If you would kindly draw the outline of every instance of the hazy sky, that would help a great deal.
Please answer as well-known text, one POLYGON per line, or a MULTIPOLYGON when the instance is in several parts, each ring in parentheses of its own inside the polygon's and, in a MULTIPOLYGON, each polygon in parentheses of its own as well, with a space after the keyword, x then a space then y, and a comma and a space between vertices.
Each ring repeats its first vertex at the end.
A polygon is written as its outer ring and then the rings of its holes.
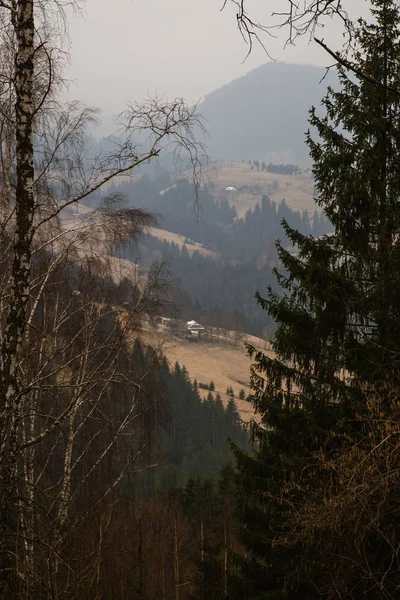
MULTIPOLYGON (((181 96, 193 103, 209 92, 269 60, 262 48, 256 45, 251 56, 242 64, 247 48, 237 29, 233 4, 221 13, 222 0, 112 0, 87 0, 81 15, 70 19, 70 36, 72 44, 71 61, 68 77, 72 81, 69 92, 70 97, 79 99, 92 106, 97 106, 109 114, 114 114, 123 109, 127 99, 139 100, 148 94, 162 93, 169 97, 181 96)), ((314 43, 305 38, 299 40, 296 46, 283 48, 288 32, 276 29, 276 39, 264 35, 263 40, 273 58, 288 62, 327 65, 333 61, 314 43)), ((254 16, 265 22, 274 8, 283 8, 287 0, 248 0, 248 5, 254 16)), ((341 34, 339 23, 330 20, 317 34, 336 47, 340 46, 341 34)), ((346 0, 353 14, 366 13, 367 0, 346 0)))

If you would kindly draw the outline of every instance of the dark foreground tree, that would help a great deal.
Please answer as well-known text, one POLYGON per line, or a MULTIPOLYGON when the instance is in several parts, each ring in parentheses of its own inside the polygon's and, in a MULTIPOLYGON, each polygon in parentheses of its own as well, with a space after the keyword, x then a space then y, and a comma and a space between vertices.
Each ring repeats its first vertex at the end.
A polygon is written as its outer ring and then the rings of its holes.
MULTIPOLYGON (((253 404, 262 421, 253 425, 253 434, 259 445, 253 458, 237 452, 243 523, 242 538, 248 552, 241 560, 242 585, 238 597, 257 598, 398 598, 400 582, 398 555, 400 528, 396 511, 395 487, 388 479, 369 477, 372 460, 364 460, 365 471, 353 478, 361 486, 377 486, 366 502, 358 502, 341 534, 331 521, 327 510, 323 526, 305 517, 340 494, 346 463, 348 467, 346 494, 351 488, 349 470, 354 469, 354 455, 366 457, 384 440, 382 420, 389 419, 387 449, 398 430, 392 392, 397 388, 400 363, 400 148, 399 43, 400 12, 396 2, 390 0, 373 1, 373 26, 360 21, 355 34, 357 46, 353 57, 363 75, 359 77, 339 67, 340 91, 329 90, 323 102, 326 114, 320 118, 313 108, 309 122, 319 137, 308 136, 319 203, 335 228, 335 234, 317 239, 303 235, 284 224, 288 236, 300 251, 296 258, 277 245, 285 271, 277 277, 285 292, 281 297, 270 290, 267 300, 258 296, 259 303, 274 317, 278 325, 274 343, 275 360, 250 347, 255 363, 252 370, 253 404), (372 430, 377 443, 366 443, 372 430), (356 528, 366 526, 362 536, 356 528)), ((336 522, 346 517, 343 510, 336 522)))

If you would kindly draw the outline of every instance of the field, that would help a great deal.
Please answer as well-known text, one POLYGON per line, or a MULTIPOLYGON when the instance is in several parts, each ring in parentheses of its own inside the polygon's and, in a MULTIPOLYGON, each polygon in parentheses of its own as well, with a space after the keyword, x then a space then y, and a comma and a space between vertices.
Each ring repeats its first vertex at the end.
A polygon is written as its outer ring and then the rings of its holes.
POLYGON ((213 251, 203 247, 201 244, 192 240, 188 240, 188 238, 179 234, 173 233, 166 230, 152 227, 149 227, 147 230, 149 234, 159 239, 164 240, 170 243, 175 243, 180 247, 185 246, 191 256, 194 251, 198 251, 201 255, 205 256, 216 257, 216 253, 213 251))
POLYGON ((247 163, 226 162, 212 164, 204 168, 203 172, 205 180, 205 184, 209 186, 210 191, 218 198, 226 198, 230 204, 236 208, 239 217, 243 217, 247 210, 261 200, 263 194, 267 194, 272 200, 279 204, 284 199, 289 207, 294 210, 301 211, 305 210, 312 214, 318 207, 313 198, 314 182, 310 172, 301 172, 297 175, 282 175, 254 169, 247 163), (227 191, 226 187, 236 187, 238 191, 227 191))
MULTIPOLYGON (((185 366, 192 381, 196 379, 198 383, 207 384, 213 381, 215 385, 214 396, 218 391, 225 406, 229 399, 226 393, 227 387, 232 386, 240 415, 243 421, 247 422, 252 419, 254 415, 252 407, 249 403, 238 398, 240 390, 244 389, 246 397, 250 392, 249 380, 251 361, 246 352, 243 340, 235 347, 233 343, 234 332, 231 332, 231 341, 212 342, 204 340, 192 341, 179 338, 162 329, 161 331, 148 331, 143 333, 145 341, 157 345, 162 349, 172 368, 176 361, 185 366)), ((251 336, 247 336, 247 341, 259 348, 265 349, 265 341, 251 336)), ((208 390, 200 390, 201 396, 206 397, 208 390)), ((266 352, 271 356, 272 352, 266 352)))

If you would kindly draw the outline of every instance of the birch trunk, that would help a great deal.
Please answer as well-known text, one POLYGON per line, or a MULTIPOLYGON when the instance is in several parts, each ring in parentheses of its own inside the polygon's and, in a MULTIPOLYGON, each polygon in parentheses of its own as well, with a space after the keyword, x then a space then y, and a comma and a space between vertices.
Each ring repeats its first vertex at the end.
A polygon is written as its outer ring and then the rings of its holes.
POLYGON ((5 321, 5 329, 1 351, 0 376, 1 427, 0 470, 0 543, 4 549, 10 506, 10 496, 13 489, 18 448, 18 416, 21 402, 18 378, 18 369, 21 353, 29 291, 33 229, 34 201, 33 185, 34 175, 32 121, 34 112, 33 100, 34 40, 34 23, 33 0, 19 0, 15 2, 12 14, 12 24, 15 34, 17 49, 15 61, 15 80, 14 84, 16 97, 15 110, 16 136, 16 198, 14 247, 9 308, 5 321))

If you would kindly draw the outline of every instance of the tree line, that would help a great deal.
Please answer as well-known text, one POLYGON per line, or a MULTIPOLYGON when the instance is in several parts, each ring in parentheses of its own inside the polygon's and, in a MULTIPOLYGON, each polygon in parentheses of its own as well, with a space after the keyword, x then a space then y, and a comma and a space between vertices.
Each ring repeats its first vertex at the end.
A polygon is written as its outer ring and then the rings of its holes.
MULTIPOLYGON (((139 250, 141 259, 145 265, 155 260, 165 260, 170 270, 171 276, 175 284, 171 291, 171 307, 167 313, 183 320, 194 319, 211 326, 242 331, 257 335, 261 333, 264 327, 273 323, 257 305, 252 288, 254 284, 265 291, 268 281, 272 282, 269 266, 259 267, 255 260, 245 265, 235 265, 202 255, 196 251, 190 255, 185 246, 180 247, 176 244, 160 240, 152 236, 147 236, 139 250)), ((122 256, 127 256, 124 252, 122 256)))
POLYGON ((287 175, 297 175, 300 170, 298 166, 294 164, 287 163, 279 164, 270 163, 266 164, 263 160, 260 164, 260 160, 252 160, 254 161, 249 160, 249 165, 250 163, 252 169, 256 167, 256 170, 266 171, 272 173, 282 174, 287 175))
MULTIPOLYGON (((247 210, 243 218, 238 218, 234 207, 230 206, 227 199, 215 199, 211 190, 201 190, 197 199, 194 188, 187 179, 178 179, 160 193, 158 182, 147 175, 134 182, 123 182, 113 188, 112 193, 124 195, 131 206, 139 207, 159 215, 159 227, 183 236, 219 254, 223 260, 246 262, 264 256, 269 260, 276 259, 274 240, 278 237, 289 243, 284 230, 281 226, 282 219, 286 219, 293 227, 301 229, 304 233, 316 236, 332 231, 332 226, 321 211, 315 210, 311 217, 306 210, 302 213, 291 209, 283 198, 281 203, 272 202, 266 195, 252 207, 247 210), (200 211, 195 219, 195 202, 198 201, 200 211)), ((89 197, 87 202, 94 206, 100 201, 100 196, 96 199, 89 197)))
MULTIPOLYGON (((154 261, 166 261, 173 279, 177 285, 172 294, 172 303, 175 309, 169 314, 184 319, 194 318, 208 325, 241 331, 261 337, 267 327, 272 329, 273 321, 257 304, 254 297, 255 291, 263 292, 269 285, 275 286, 271 268, 279 262, 274 241, 281 231, 282 242, 285 246, 291 243, 281 225, 282 220, 288 219, 293 227, 317 237, 332 229, 324 216, 316 210, 311 223, 306 212, 302 214, 289 208, 283 200, 278 206, 265 195, 261 202, 246 211, 244 219, 235 219, 228 229, 217 223, 207 230, 208 239, 195 230, 197 240, 201 240, 220 253, 215 258, 204 256, 196 250, 190 254, 185 245, 179 247, 177 243, 164 241, 148 234, 138 247, 120 244, 115 255, 130 260, 139 260, 148 267, 154 261), (215 234, 214 243, 210 242, 212 230, 215 234)), ((190 195, 178 193, 178 198, 185 198, 186 208, 190 195)), ((176 192, 175 187, 171 192, 172 198, 176 192)), ((182 189, 187 191, 187 181, 182 189)))
MULTIPOLYGON (((176 363, 172 369, 164 358, 160 361, 157 372, 163 387, 164 405, 155 442, 159 465, 144 472, 142 477, 138 477, 135 483, 136 494, 144 498, 153 496, 157 491, 184 486, 190 478, 205 477, 217 483, 222 469, 232 458, 229 440, 243 450, 250 450, 249 437, 245 431, 233 397, 231 396, 225 408, 220 396, 225 390, 215 391, 215 383, 210 385, 191 381, 186 368, 176 363)), ((134 346, 133 354, 145 367, 148 363, 145 357, 146 351, 138 341, 134 346)))

